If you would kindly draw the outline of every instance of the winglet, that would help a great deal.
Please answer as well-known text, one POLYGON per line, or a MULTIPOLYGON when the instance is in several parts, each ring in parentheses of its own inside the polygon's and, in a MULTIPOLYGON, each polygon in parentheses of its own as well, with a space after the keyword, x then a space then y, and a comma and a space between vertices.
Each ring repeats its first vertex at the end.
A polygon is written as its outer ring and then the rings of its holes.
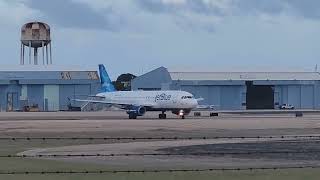
POLYGON ((99 70, 100 80, 102 88, 102 91, 105 92, 112 92, 116 91, 116 90, 110 79, 110 78, 103 64, 99 64, 99 70))

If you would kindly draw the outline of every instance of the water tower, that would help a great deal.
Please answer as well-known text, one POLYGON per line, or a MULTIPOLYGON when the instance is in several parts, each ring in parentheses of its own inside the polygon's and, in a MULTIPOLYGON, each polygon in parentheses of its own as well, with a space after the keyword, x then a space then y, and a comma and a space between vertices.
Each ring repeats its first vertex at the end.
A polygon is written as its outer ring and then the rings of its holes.
POLYGON ((50 27, 46 23, 38 22, 31 22, 24 25, 21 30, 21 57, 20 64, 22 65, 27 64, 25 61, 26 47, 28 52, 29 57, 28 58, 29 62, 28 64, 32 64, 37 65, 40 63, 38 61, 39 53, 38 49, 41 48, 42 50, 42 61, 43 65, 47 65, 52 64, 51 38, 50 35, 50 27))

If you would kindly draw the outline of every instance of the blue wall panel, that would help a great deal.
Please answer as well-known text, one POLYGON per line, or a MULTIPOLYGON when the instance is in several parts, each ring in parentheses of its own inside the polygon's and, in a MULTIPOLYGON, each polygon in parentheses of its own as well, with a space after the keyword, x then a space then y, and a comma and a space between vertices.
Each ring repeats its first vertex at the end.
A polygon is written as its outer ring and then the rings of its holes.
POLYGON ((242 108, 241 102, 242 86, 222 86, 221 89, 221 109, 226 110, 238 110, 242 108))
POLYGON ((314 107, 314 86, 310 85, 302 85, 301 88, 301 108, 304 109, 313 109, 314 107))
POLYGON ((208 86, 209 88, 209 92, 207 100, 206 101, 205 100, 206 104, 211 105, 215 105, 215 109, 220 109, 221 101, 221 87, 219 86, 208 86))
POLYGON ((42 85, 28 85, 28 91, 27 89, 28 97, 28 104, 30 105, 37 104, 40 110, 43 111, 44 109, 44 86, 42 85))
POLYGON ((314 88, 314 105, 316 109, 320 109, 320 82, 316 82, 314 88))
POLYGON ((8 85, 6 90, 6 94, 8 94, 8 93, 12 94, 13 98, 12 101, 13 99, 13 110, 17 110, 20 109, 20 103, 19 98, 21 95, 21 86, 20 86, 17 84, 13 83, 13 84, 8 85))
POLYGON ((195 86, 181 86, 181 90, 183 90, 192 93, 196 98, 200 98, 200 97, 204 98, 204 100, 199 102, 199 104, 204 105, 215 105, 216 109, 229 110, 237 110, 242 109, 242 102, 243 100, 241 96, 245 92, 245 88, 242 88, 245 86, 199 86, 193 85, 195 86))
POLYGON ((7 85, 0 85, 0 111, 6 111, 7 97, 6 88, 7 90, 7 85))
POLYGON ((68 104, 69 104, 71 99, 75 99, 76 98, 75 95, 75 86, 73 85, 60 85, 59 90, 59 96, 60 94, 59 100, 60 106, 60 110, 67 110, 68 108, 68 104))
POLYGON ((91 94, 91 90, 89 89, 91 89, 90 85, 75 85, 75 94, 76 98, 84 97, 88 97, 86 96, 91 95, 90 92, 91 94))
POLYGON ((292 85, 288 86, 288 104, 292 105, 296 108, 300 109, 301 107, 301 101, 300 103, 301 95, 301 89, 300 87, 302 86, 295 85, 292 85))

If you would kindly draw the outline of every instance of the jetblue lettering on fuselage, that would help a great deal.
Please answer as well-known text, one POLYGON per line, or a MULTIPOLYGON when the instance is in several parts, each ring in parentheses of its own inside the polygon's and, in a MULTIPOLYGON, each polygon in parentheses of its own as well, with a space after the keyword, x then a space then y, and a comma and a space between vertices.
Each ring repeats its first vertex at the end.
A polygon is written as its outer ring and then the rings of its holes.
POLYGON ((156 95, 155 100, 155 102, 160 101, 167 101, 171 100, 171 97, 173 96, 169 95, 168 95, 164 93, 163 93, 159 95, 156 95))

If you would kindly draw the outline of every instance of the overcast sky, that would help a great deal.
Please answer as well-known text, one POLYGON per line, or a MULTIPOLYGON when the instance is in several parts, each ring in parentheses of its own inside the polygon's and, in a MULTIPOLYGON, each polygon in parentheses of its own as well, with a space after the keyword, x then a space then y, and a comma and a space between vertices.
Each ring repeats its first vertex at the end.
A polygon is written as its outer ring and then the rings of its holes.
POLYGON ((28 21, 44 21, 52 27, 54 65, 71 65, 95 67, 99 63, 105 64, 113 79, 122 72, 131 72, 137 74, 162 66, 174 69, 196 67, 196 69, 212 70, 227 69, 234 67, 254 69, 260 67, 291 69, 313 69, 320 59, 320 0, 314 0, 0 0, 0 54, 0 64, 19 64, 20 43, 19 43, 21 26, 28 21))

